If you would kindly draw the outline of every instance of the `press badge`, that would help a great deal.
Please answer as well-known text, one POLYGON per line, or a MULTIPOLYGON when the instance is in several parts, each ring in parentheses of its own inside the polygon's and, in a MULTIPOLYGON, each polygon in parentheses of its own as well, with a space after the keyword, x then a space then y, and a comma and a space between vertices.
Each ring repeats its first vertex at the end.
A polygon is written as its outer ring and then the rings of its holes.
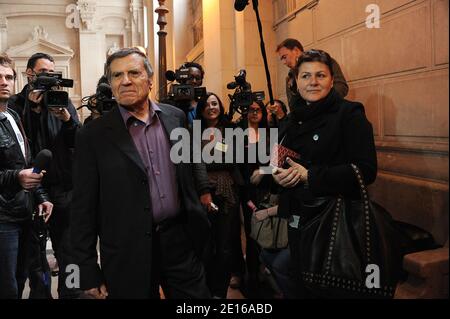
POLYGON ((221 152, 227 152, 228 146, 229 145, 219 142, 217 142, 215 146, 215 149, 221 152))
POLYGON ((300 216, 296 215, 292 215, 289 221, 289 226, 293 228, 298 228, 299 226, 299 224, 300 216))

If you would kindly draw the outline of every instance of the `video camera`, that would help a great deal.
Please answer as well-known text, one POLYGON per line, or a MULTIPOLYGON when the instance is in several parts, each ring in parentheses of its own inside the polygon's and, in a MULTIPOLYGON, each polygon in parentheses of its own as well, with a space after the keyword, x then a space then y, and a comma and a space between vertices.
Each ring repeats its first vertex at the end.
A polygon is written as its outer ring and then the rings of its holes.
POLYGON ((36 75, 30 84, 32 91, 43 91, 43 106, 47 108, 52 107, 63 107, 67 108, 69 103, 69 99, 68 94, 66 91, 55 90, 55 88, 64 87, 73 87, 73 79, 68 79, 62 78, 62 72, 44 72, 36 75))
POLYGON ((170 88, 168 94, 168 98, 176 102, 185 102, 194 100, 197 101, 206 96, 206 87, 195 87, 192 85, 186 83, 190 80, 192 80, 192 76, 189 67, 185 67, 184 65, 178 69, 174 71, 167 71, 165 75, 167 80, 172 82, 175 81, 179 84, 173 84, 170 88))
POLYGON ((113 107, 117 105, 117 103, 112 93, 111 86, 107 83, 101 83, 97 85, 96 93, 90 96, 87 96, 82 99, 82 105, 79 109, 83 107, 87 107, 91 112, 95 111, 102 115, 110 111, 113 107))
POLYGON ((235 89, 234 95, 229 94, 230 102, 231 100, 230 107, 229 118, 233 118, 232 117, 235 111, 242 115, 247 115, 249 107, 256 101, 262 101, 265 99, 265 95, 263 91, 251 92, 251 84, 246 81, 246 70, 242 69, 238 73, 235 77, 234 75, 235 81, 227 84, 227 88, 231 90, 235 89))

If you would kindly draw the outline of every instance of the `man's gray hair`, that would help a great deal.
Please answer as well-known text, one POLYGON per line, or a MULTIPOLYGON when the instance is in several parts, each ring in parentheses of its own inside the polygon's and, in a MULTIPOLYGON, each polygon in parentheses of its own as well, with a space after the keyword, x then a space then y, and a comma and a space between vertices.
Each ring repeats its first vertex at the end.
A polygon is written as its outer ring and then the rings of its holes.
POLYGON ((125 48, 118 51, 117 51, 110 56, 108 57, 106 65, 106 75, 109 82, 111 82, 111 63, 116 59, 122 58, 132 54, 136 54, 142 57, 143 59, 145 69, 149 77, 153 77, 153 70, 149 61, 146 56, 143 52, 136 48, 125 48))

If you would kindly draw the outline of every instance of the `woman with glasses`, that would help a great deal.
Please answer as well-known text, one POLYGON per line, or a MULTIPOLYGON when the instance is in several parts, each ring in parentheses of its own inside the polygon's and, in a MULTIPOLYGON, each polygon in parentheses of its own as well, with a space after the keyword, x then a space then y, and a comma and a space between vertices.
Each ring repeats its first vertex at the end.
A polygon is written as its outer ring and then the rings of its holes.
MULTIPOLYGON (((297 86, 302 99, 289 116, 289 121, 282 144, 300 154, 300 159, 296 162, 288 158, 284 167, 273 170, 273 177, 281 187, 278 214, 289 219, 289 244, 291 252, 292 265, 299 287, 303 287, 302 270, 302 254, 299 243, 299 227, 318 213, 310 208, 311 203, 321 197, 341 195, 354 199, 359 199, 360 195, 358 183, 351 165, 356 165, 362 173, 366 185, 373 183, 377 173, 377 161, 372 126, 366 117, 364 107, 361 103, 346 100, 339 96, 333 87, 333 79, 332 60, 326 52, 319 50, 311 50, 304 53, 297 63, 297 86)), ((311 296, 310 292, 303 288, 303 297, 311 296)))
POLYGON ((203 161, 205 163, 212 197, 212 201, 207 204, 208 215, 212 228, 212 254, 206 262, 207 283, 213 297, 222 299, 226 299, 231 273, 231 245, 239 236, 240 231, 238 186, 242 183, 242 178, 235 164, 226 162, 226 153, 234 151, 225 141, 225 129, 234 126, 227 120, 222 102, 215 93, 207 93, 206 97, 198 101, 196 120, 200 120, 202 136, 201 146, 203 161), (211 155, 211 160, 204 157, 211 155), (208 146, 209 154, 205 153, 208 146))
POLYGON ((233 276, 229 286, 237 289, 240 285, 245 273, 247 273, 247 280, 243 291, 246 296, 252 298, 257 297, 261 297, 261 288, 259 284, 260 263, 259 260, 259 248, 256 242, 250 237, 251 229, 251 219, 254 212, 260 204, 269 200, 271 180, 271 176, 261 174, 259 170, 260 166, 266 166, 269 164, 258 158, 259 148, 265 147, 267 154, 269 151, 269 137, 267 119, 267 111, 262 102, 258 101, 254 101, 249 107, 246 115, 238 122, 238 126, 245 130, 248 128, 248 134, 244 138, 244 162, 240 167, 242 175, 244 179, 244 186, 241 191, 241 202, 243 211, 244 227, 246 238, 246 257, 244 261, 240 239, 233 244, 233 276), (250 154, 256 154, 256 156, 248 155, 250 154))

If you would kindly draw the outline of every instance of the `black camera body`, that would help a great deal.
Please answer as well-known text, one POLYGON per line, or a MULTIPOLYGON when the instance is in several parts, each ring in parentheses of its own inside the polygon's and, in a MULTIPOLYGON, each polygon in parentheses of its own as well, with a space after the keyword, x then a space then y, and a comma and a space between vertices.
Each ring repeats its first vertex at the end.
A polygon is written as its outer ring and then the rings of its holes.
POLYGON ((48 108, 51 107, 63 107, 67 108, 69 103, 69 99, 68 94, 66 91, 55 90, 55 88, 60 87, 73 87, 73 79, 68 79, 62 78, 62 72, 44 72, 37 75, 30 84, 33 91, 43 91, 43 106, 48 108))
POLYGON ((113 96, 111 88, 109 84, 105 83, 101 83, 97 86, 96 93, 90 96, 87 96, 82 99, 82 105, 79 109, 83 107, 87 107, 91 112, 95 111, 101 115, 103 115, 108 112, 112 110, 117 104, 117 102, 113 96))
POLYGON ((197 101, 206 96, 206 87, 195 87, 192 85, 186 83, 191 79, 191 74, 189 68, 183 66, 173 72, 174 71, 166 71, 166 79, 169 81, 175 81, 178 83, 172 85, 169 90, 168 95, 169 100, 176 102, 185 102, 194 100, 197 101))
POLYGON ((235 92, 231 96, 229 93, 229 97, 231 101, 230 110, 231 115, 236 111, 240 114, 244 115, 248 114, 248 110, 251 105, 256 101, 262 101, 265 99, 265 95, 263 91, 258 91, 252 92, 251 88, 251 84, 246 81, 246 70, 242 69, 235 77, 235 81, 227 84, 227 88, 231 90, 235 88, 235 92))

